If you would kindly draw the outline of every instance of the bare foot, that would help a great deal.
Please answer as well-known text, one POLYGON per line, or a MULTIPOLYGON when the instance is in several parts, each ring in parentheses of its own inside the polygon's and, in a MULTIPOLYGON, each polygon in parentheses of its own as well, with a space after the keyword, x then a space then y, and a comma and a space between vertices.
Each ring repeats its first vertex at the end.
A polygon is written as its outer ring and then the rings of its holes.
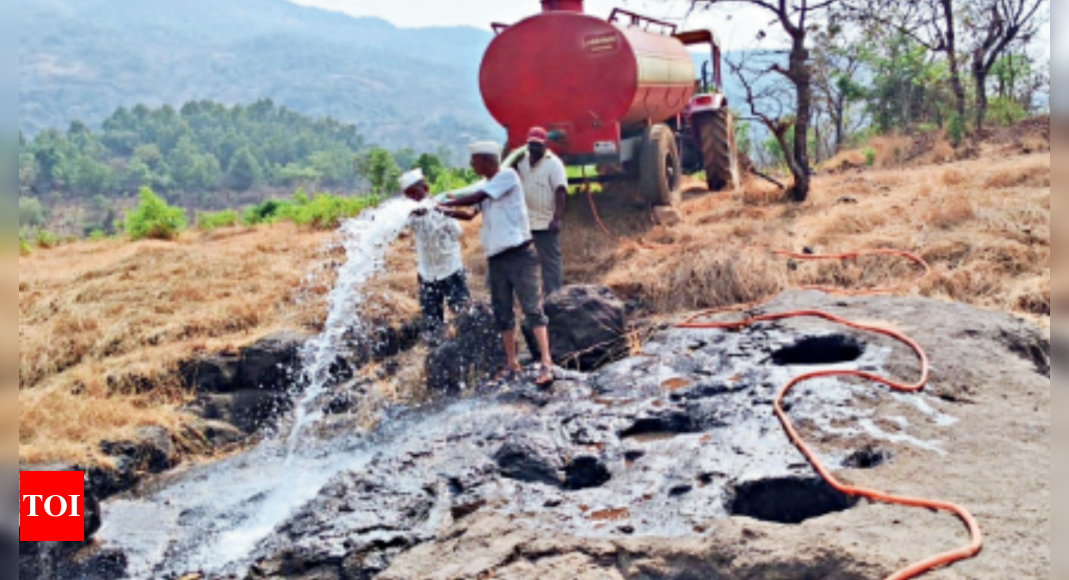
POLYGON ((493 382, 503 382, 514 379, 517 375, 521 373, 522 370, 518 365, 514 367, 506 367, 499 371, 493 378, 493 382))
POLYGON ((539 366, 539 374, 535 384, 538 388, 547 388, 555 382, 555 378, 552 367, 543 364, 539 366))

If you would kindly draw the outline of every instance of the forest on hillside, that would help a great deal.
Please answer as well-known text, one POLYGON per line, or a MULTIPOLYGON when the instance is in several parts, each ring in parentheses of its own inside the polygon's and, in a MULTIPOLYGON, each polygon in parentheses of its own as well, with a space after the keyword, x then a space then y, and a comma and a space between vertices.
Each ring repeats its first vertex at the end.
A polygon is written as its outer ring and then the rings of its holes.
POLYGON ((177 109, 189 102, 208 100, 230 106, 269 98, 293 111, 315 117, 330 117, 355 126, 368 140, 388 148, 448 146, 457 154, 470 139, 495 137, 497 128, 481 105, 477 85, 479 58, 491 38, 491 32, 472 28, 402 29, 375 18, 353 18, 339 13, 303 7, 284 0, 181 0, 16 0, 18 14, 19 128, 29 137, 48 129, 65 130, 72 121, 81 121, 95 130, 120 107, 131 109, 140 103, 152 109, 168 104, 177 109))
POLYGON ((35 195, 68 200, 96 196, 121 197, 148 185, 158 192, 185 196, 208 195, 221 190, 245 191, 258 187, 292 187, 300 185, 331 189, 355 189, 360 181, 357 171, 358 157, 371 151, 354 126, 331 119, 311 119, 265 99, 247 106, 228 106, 206 101, 188 103, 177 110, 167 105, 152 110, 140 104, 132 109, 120 108, 103 122, 103 130, 95 131, 81 121, 73 121, 66 131, 44 130, 31 139, 20 137, 19 164, 20 190, 35 195))

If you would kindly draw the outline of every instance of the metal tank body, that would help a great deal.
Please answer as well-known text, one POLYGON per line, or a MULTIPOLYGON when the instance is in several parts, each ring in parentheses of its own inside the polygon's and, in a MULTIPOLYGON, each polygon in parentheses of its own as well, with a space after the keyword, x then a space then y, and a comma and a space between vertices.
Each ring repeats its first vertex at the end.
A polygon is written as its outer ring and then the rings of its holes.
POLYGON ((672 36, 648 32, 635 26, 621 27, 580 12, 582 2, 546 0, 546 11, 507 28, 492 41, 483 59, 480 75, 481 94, 491 115, 508 131, 510 148, 522 145, 531 126, 541 126, 550 130, 553 148, 569 165, 619 161, 621 138, 639 133, 646 126, 676 117, 687 105, 695 90, 695 73, 692 59, 682 42, 672 36))

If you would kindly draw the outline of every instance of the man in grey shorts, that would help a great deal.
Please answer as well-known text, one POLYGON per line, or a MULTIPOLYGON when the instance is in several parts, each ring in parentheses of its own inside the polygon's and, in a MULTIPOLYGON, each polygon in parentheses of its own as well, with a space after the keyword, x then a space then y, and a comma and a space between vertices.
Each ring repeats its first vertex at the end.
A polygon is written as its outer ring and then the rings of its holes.
POLYGON ((541 387, 550 386, 554 381, 552 360, 549 347, 547 320, 543 308, 539 258, 535 252, 523 188, 518 175, 514 170, 500 167, 500 146, 492 142, 480 142, 469 146, 472 169, 487 181, 480 191, 441 204, 446 213, 460 219, 471 220, 478 213, 482 213, 481 241, 489 261, 489 281, 495 323, 501 334, 506 356, 506 367, 498 377, 505 378, 521 371, 518 361, 515 328, 514 300, 519 299, 528 327, 532 329, 539 347, 541 362, 536 384, 541 387), (462 213, 458 208, 476 208, 474 213, 462 213))

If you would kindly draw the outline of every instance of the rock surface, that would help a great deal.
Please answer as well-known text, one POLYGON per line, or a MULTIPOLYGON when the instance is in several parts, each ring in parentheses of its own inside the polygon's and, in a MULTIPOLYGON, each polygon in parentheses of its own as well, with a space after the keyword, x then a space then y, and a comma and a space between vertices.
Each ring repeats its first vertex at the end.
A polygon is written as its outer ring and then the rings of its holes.
POLYGON ((494 329, 492 310, 486 304, 475 304, 469 312, 461 314, 455 321, 455 337, 434 349, 427 358, 426 371, 429 390, 455 392, 466 386, 473 387, 478 381, 491 375, 503 366, 505 357, 499 333, 494 329))
POLYGON ((546 314, 549 319, 550 345, 553 359, 557 364, 585 371, 590 371, 612 360, 620 354, 627 323, 625 306, 608 288, 600 286, 568 286, 551 295, 545 305, 546 314))
MULTIPOLYGON (((784 435, 771 409, 776 391, 790 378, 819 367, 861 369, 909 381, 920 369, 909 349, 886 338, 807 319, 763 324, 739 332, 666 330, 645 343, 644 352, 587 375, 569 374, 548 393, 523 385, 389 416, 370 438, 341 438, 304 451, 286 468, 278 451, 269 447, 168 478, 139 495, 105 505, 101 549, 124 556, 129 578, 157 578, 199 573, 209 578, 278 578, 413 580, 551 579, 572 580, 820 579, 857 580, 885 577, 904 565, 964 542, 961 524, 949 516, 849 500, 826 487, 784 435), (244 537, 267 525, 243 555, 219 545, 222 540, 244 537), (275 490, 262 483, 276 470, 282 485, 275 490)), ((1050 578, 1050 340, 1046 331, 1003 315, 928 300, 893 298, 842 299, 797 292, 783 295, 764 311, 821 309, 852 319, 896 327, 919 341, 933 359, 933 378, 923 395, 903 395, 851 380, 822 379, 801 385, 786 403, 804 436, 841 475, 853 484, 957 502, 974 509, 988 536, 982 556, 930 576, 939 579, 1050 578)))

